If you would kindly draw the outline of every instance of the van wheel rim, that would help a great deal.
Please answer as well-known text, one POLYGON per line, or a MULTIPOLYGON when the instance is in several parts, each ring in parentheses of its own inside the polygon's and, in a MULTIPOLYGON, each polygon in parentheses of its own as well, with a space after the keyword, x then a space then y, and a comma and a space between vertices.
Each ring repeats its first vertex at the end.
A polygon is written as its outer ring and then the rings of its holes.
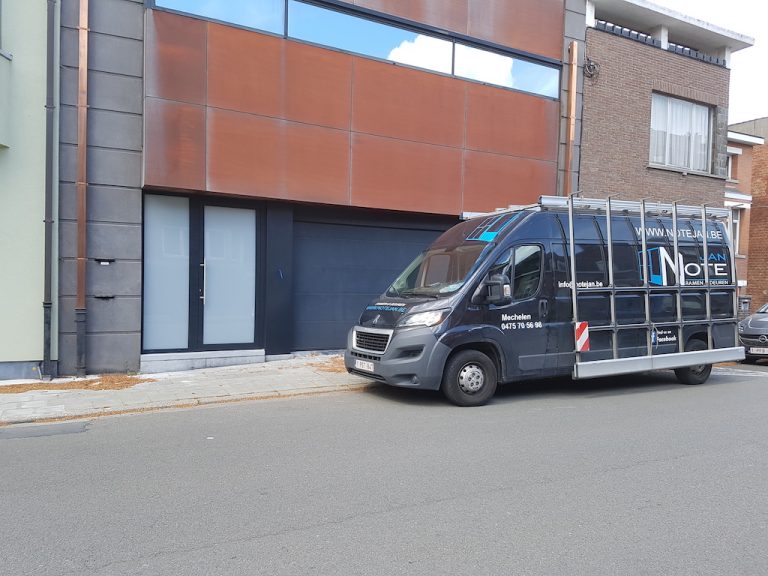
POLYGON ((484 386, 485 378, 485 374, 481 366, 477 364, 471 363, 464 366, 460 371, 458 377, 458 382, 459 386, 463 392, 471 394, 477 393, 484 386))

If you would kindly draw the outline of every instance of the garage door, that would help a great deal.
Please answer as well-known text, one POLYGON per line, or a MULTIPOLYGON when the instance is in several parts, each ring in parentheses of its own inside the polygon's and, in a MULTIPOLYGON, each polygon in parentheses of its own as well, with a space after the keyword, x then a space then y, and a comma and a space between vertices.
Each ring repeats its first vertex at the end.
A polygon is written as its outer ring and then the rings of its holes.
POLYGON ((408 263, 442 233, 437 230, 400 229, 320 223, 294 222, 294 350, 323 350, 345 348, 347 331, 356 323, 365 306, 384 291, 408 263))

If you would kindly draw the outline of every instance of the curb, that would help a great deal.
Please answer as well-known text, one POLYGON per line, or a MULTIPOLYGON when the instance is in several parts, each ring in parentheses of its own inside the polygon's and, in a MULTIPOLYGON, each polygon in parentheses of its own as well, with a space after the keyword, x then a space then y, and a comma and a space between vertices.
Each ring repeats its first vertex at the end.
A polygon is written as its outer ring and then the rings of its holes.
POLYGON ((19 424, 50 423, 131 414, 190 408, 212 405, 262 400, 285 399, 295 397, 323 395, 338 392, 361 392, 375 385, 375 381, 360 383, 332 386, 324 386, 308 388, 264 391, 245 394, 198 397, 138 404, 127 408, 112 408, 106 407, 102 410, 73 413, 65 413, 60 416, 43 416, 35 418, 12 418, 8 420, 0 420, 0 428, 19 424))

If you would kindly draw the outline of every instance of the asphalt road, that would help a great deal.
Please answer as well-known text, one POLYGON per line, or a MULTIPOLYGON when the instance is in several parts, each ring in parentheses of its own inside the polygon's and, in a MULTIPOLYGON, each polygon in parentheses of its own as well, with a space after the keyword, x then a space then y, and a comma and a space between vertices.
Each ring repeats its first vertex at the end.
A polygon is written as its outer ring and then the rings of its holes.
POLYGON ((686 388, 664 373, 587 382, 555 381, 503 388, 491 405, 467 410, 447 405, 439 395, 377 387, 373 391, 266 401, 75 422, 0 429, 0 573, 11 575, 352 575, 665 574, 768 574, 768 367, 720 370, 706 385, 686 388))

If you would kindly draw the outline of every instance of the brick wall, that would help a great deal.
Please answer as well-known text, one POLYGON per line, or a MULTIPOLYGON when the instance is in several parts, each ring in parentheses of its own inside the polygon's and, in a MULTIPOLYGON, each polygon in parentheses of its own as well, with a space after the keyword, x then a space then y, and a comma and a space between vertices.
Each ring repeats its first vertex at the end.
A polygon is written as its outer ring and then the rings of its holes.
POLYGON ((728 69, 695 60, 605 32, 590 28, 587 32, 586 56, 599 65, 599 74, 585 80, 581 170, 581 191, 588 197, 603 197, 609 194, 636 199, 645 197, 667 201, 678 200, 697 204, 703 202, 722 204, 726 163, 727 114, 729 79, 728 69), (715 136, 713 155, 715 170, 722 177, 710 177, 648 167, 650 141, 651 95, 654 90, 710 105, 714 108, 715 136))
POLYGON ((749 292, 752 296, 752 311, 768 302, 768 253, 764 250, 768 242, 768 180, 768 144, 754 147, 752 151, 752 190, 753 200, 751 212, 751 224, 749 232, 749 241, 752 256, 749 261, 748 282, 749 292))

